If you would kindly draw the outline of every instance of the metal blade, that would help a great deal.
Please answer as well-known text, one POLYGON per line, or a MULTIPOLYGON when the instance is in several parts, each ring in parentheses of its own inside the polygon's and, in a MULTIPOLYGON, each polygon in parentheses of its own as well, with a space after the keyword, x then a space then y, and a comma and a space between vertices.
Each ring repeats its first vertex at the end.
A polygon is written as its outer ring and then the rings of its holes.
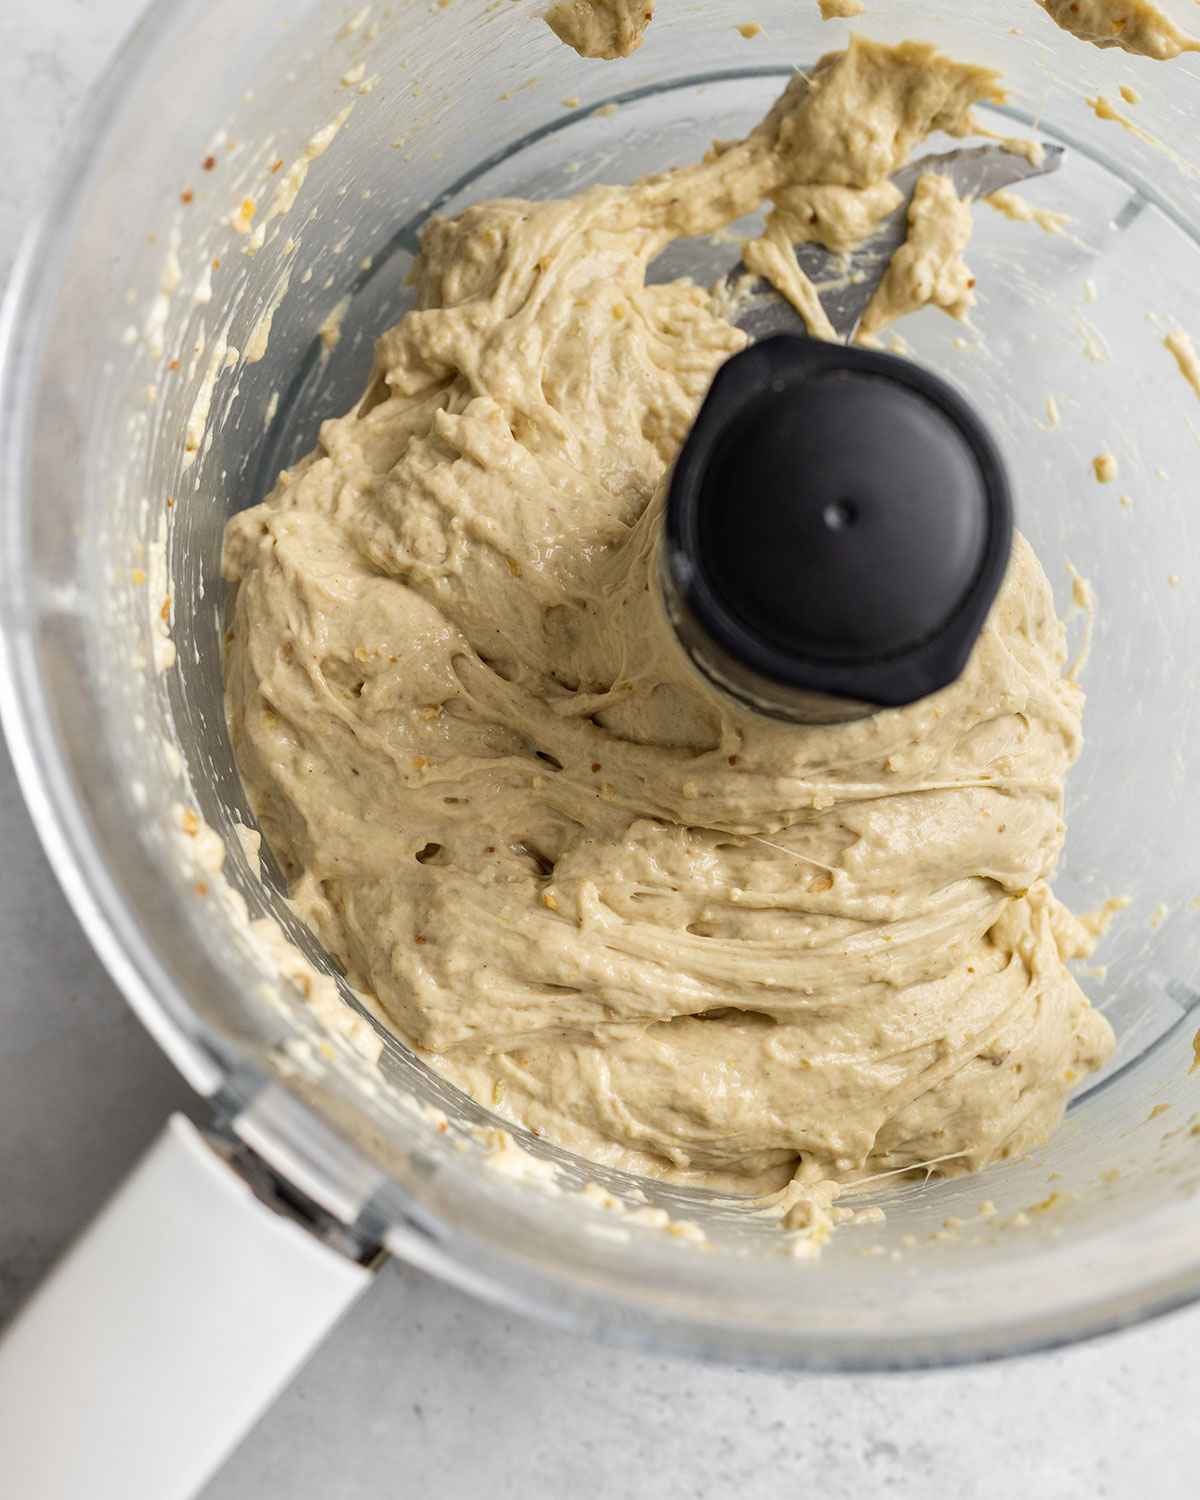
MULTIPOLYGON (((987 196, 999 190, 1059 170, 1065 154, 1063 146, 1045 145, 1038 165, 999 146, 963 148, 918 159, 900 170, 891 180, 903 196, 897 208, 882 221, 875 233, 849 256, 849 262, 818 244, 803 244, 796 247, 797 264, 821 292, 822 304, 840 338, 850 338, 884 275, 890 259, 906 238, 908 209, 920 177, 931 170, 950 177, 960 198, 969 199, 987 196)), ((799 314, 769 283, 759 280, 735 322, 756 340, 775 333, 804 331, 799 314)), ((741 262, 726 277, 731 286, 749 273, 741 262)))

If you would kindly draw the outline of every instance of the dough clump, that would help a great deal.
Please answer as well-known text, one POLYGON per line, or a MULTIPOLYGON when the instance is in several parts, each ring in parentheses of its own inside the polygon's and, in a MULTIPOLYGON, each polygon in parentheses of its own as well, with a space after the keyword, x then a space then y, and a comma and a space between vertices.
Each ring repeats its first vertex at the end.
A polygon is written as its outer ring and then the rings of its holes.
POLYGON ((1043 10, 1062 28, 1077 37, 1101 48, 1118 48, 1132 54, 1162 61, 1172 60, 1187 52, 1200 51, 1200 42, 1188 36, 1150 0, 1036 0, 1043 10))
MULTIPOLYGON (((1185 53, 1200 50, 1200 42, 1186 34, 1150 0, 1034 0, 1058 26, 1080 39, 1102 48, 1119 48, 1129 53, 1159 60, 1172 60, 1185 53)), ((559 0, 546 15, 547 23, 559 38, 584 57, 614 59, 628 56, 641 45, 654 13, 654 0, 559 0)), ((854 18, 864 11, 862 0, 817 0, 822 20, 854 18)))
POLYGON ((944 1171, 973 1170, 1041 1142, 1057 1124, 1072 1086, 1108 1056, 1113 1037, 1067 968, 1094 940, 1049 888, 1063 839, 1063 780, 1080 747, 1082 691, 1065 669, 1065 634, 1038 558, 1019 537, 1003 590, 962 679, 934 698, 853 724, 800 730, 746 712, 692 675, 661 616, 655 579, 665 476, 717 367, 746 342, 703 289, 684 281, 647 285, 647 266, 677 236, 709 234, 769 201, 767 236, 784 265, 801 223, 827 241, 864 234, 889 203, 887 178, 933 130, 970 134, 972 103, 1003 97, 996 76, 913 42, 890 48, 859 38, 794 81, 746 140, 717 143, 702 163, 558 202, 490 201, 425 227, 413 309, 379 339, 371 381, 353 410, 322 425, 318 447, 227 528, 224 567, 237 589, 226 667, 228 716, 240 771, 298 911, 411 1047, 483 1103, 590 1158, 660 1177, 761 1194, 790 1181, 837 1183, 937 1159, 944 1171))
POLYGON ((584 58, 611 59, 628 57, 640 46, 654 13, 654 0, 559 0, 546 14, 546 22, 557 37, 584 58))
POLYGON ((868 342, 890 323, 927 305, 938 306, 957 319, 964 319, 974 302, 975 279, 962 257, 972 233, 971 205, 960 200, 949 177, 926 171, 919 179, 908 210, 907 240, 893 256, 879 286, 864 313, 857 334, 859 341, 868 342))

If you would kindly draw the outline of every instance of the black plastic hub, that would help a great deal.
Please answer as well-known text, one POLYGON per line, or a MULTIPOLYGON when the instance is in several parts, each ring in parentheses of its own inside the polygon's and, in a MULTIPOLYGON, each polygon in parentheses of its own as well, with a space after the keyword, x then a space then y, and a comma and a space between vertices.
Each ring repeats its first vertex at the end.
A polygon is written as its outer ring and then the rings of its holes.
POLYGON ((685 650, 712 681, 764 713, 805 723, 847 719, 915 701, 947 685, 960 675, 1004 577, 1012 544, 1012 504, 998 449, 973 411, 945 382, 908 361, 887 354, 782 335, 752 346, 722 366, 677 460, 668 500, 662 583, 667 607, 685 650))

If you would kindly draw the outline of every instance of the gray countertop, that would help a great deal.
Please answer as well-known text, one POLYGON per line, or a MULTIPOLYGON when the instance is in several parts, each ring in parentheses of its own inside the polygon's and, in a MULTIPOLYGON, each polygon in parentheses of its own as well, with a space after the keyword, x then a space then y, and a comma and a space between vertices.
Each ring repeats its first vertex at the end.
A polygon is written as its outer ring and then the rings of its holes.
MULTIPOLYGON (((881 1494, 969 1500, 1196 1495, 1193 1431, 1200 1402, 1200 1309, 1070 1352, 962 1372, 883 1378, 801 1378, 700 1367, 602 1347, 507 1316, 402 1265, 391 1264, 206 1490, 205 1500, 436 1495, 559 1500, 566 1494, 755 1499, 819 1491, 828 1500, 881 1494)), ((7 976, 0 990, 0 1322, 4 1322, 174 1108, 195 1109, 188 1092, 124 1005, 74 922, 36 841, 7 759, 0 747, 0 936, 7 976)), ((4 0, 0 7, 0 278, 4 275, 79 97, 141 7, 142 0, 4 0)))

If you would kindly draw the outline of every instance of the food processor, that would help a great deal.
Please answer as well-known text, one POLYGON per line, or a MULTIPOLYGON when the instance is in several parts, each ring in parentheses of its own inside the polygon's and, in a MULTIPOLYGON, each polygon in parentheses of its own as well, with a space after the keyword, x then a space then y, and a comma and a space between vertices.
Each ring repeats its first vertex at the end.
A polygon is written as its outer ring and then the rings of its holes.
MULTIPOLYGON (((1088 697, 1084 751, 1067 784, 1067 838, 1054 889, 1071 910, 1114 915, 1080 982, 1117 1031, 1116 1055, 1073 1096, 1063 1127, 1041 1151, 972 1177, 880 1180, 852 1200, 859 1210, 813 1262, 789 1256, 777 1222, 730 1199, 608 1171, 526 1134, 455 1091, 376 1022, 289 907, 282 875, 257 840, 226 732, 222 698, 222 532, 229 513, 257 501, 365 386, 375 337, 412 305, 407 277, 423 221, 489 197, 559 197, 700 158, 710 141, 744 135, 793 75, 850 34, 803 0, 662 2, 641 48, 624 61, 583 60, 555 39, 535 0, 270 5, 258 0, 159 0, 126 43, 79 121, 76 148, 21 256, 4 309, 0 410, 4 495, 0 568, 4 724, 37 826, 73 907, 130 1004, 212 1111, 207 1140, 179 1122, 112 1214, 133 1214, 103 1254, 135 1265, 120 1318, 147 1326, 139 1377, 104 1416, 113 1431, 159 1375, 214 1347, 179 1307, 203 1308, 211 1329, 241 1318, 230 1344, 262 1378, 230 1377, 229 1403, 204 1403, 205 1444, 171 1400, 153 1492, 186 1495, 367 1279, 374 1256, 391 1252, 493 1300, 587 1332, 698 1356, 816 1370, 877 1370, 987 1359, 1086 1338, 1180 1306, 1200 1294, 1200 1072, 1191 1075, 1200 999, 1200 806, 1195 795, 1200 639, 1200 515, 1194 500, 1200 403, 1165 340, 1200 328, 1200 164, 1186 154, 1200 124, 1195 68, 1091 47, 1059 30, 1032 0, 871 0, 855 24, 881 42, 917 38, 1002 72, 1009 100, 977 111, 989 130, 1065 148, 1060 170, 1021 189, 1030 204, 1063 217, 1021 223, 979 204, 969 253, 979 298, 966 326, 929 310, 900 324, 906 355, 984 417, 1009 473, 1016 519, 1050 576, 1088 697), (237 1261, 214 1250, 168 1282, 154 1269, 182 1243, 209 1244, 203 1192, 160 1213, 155 1196, 186 1158, 206 1181, 249 1183, 282 1244, 233 1296, 237 1261), (279 924, 305 965, 255 935, 265 918, 279 924), (296 1293, 272 1322, 264 1311, 279 1281, 296 1293)), ((102 1347, 106 1297, 86 1240, 62 1274, 78 1293, 37 1329, 37 1303, 0 1358, 0 1383, 46 1331, 102 1347)), ((713 282, 737 260, 737 236, 673 243, 650 275, 713 282)))

